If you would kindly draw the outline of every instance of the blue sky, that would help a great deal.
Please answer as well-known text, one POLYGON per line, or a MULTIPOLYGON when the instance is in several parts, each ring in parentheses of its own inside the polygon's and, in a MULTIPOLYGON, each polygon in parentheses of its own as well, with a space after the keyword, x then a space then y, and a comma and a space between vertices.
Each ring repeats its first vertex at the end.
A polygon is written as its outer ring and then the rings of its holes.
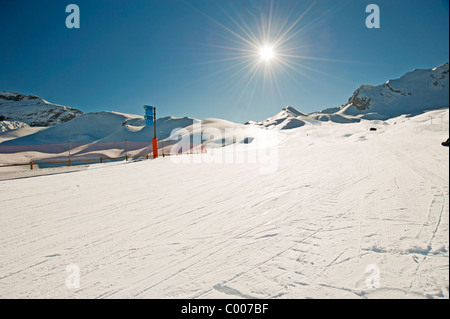
POLYGON ((144 114, 143 104, 157 105, 158 116, 189 116, 202 119, 213 117, 239 122, 250 120, 262 120, 273 115, 289 104, 307 113, 344 104, 360 84, 380 84, 416 68, 431 68, 449 61, 449 0, 319 0, 315 1, 267 0, 73 0, 69 1, 53 0, 27 1, 0 0, 0 89, 36 95, 54 103, 75 107, 87 112, 112 110, 125 113, 144 114), (283 65, 276 61, 262 62, 245 40, 250 33, 259 42, 263 42, 262 30, 270 30, 267 26, 271 20, 271 35, 265 42, 270 45, 278 39, 275 33, 283 34, 287 31, 282 48, 274 48, 276 58, 286 57, 283 65), (378 4, 381 12, 381 29, 367 29, 365 23, 366 17, 365 8, 370 3, 378 4), (81 12, 81 29, 68 29, 65 25, 66 16, 65 7, 71 3, 78 4, 81 12))

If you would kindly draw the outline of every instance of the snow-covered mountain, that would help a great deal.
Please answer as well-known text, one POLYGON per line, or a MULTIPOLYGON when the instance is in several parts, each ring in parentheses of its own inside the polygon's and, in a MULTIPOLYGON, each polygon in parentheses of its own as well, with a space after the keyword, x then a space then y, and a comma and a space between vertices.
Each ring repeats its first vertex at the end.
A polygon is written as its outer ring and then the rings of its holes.
MULTIPOLYGON (((36 133, 3 143, 2 146, 7 145, 33 145, 52 144, 67 143, 69 134, 72 143, 115 142, 127 140, 139 142, 143 141, 148 142, 152 140, 153 136, 153 127, 145 127, 145 121, 143 116, 113 112, 94 112, 80 115, 69 122, 62 123, 36 133)), ((158 139, 164 139, 170 136, 171 131, 175 128, 186 127, 192 125, 195 119, 186 117, 182 118, 167 117, 157 119, 156 123, 158 139)))
MULTIPOLYGON (((143 156, 152 152, 152 141, 154 134, 154 126, 145 126, 144 116, 126 114, 115 112, 96 112, 81 115, 70 121, 36 131, 31 131, 24 128, 18 130, 15 138, 6 137, 3 142, 0 141, 0 154, 24 154, 25 157, 32 151, 34 160, 67 158, 69 147, 71 156, 79 159, 84 158, 115 157, 122 156, 126 153, 143 156)), ((201 121, 193 118, 185 117, 181 118, 171 117, 163 117, 156 120, 156 131, 159 144, 159 152, 169 154, 172 150, 172 146, 180 141, 178 140, 170 139, 172 132, 183 141, 183 152, 190 150, 198 152, 202 143, 210 148, 217 148, 236 143, 247 144, 254 140, 257 130, 253 127, 218 119, 206 119, 201 121), (233 129, 233 135, 226 131, 233 129)), ((11 157, 5 156, 8 162, 11 157)), ((27 160, 19 159, 23 162, 27 160)))
POLYGON ((340 107, 330 108, 310 114, 303 113, 291 106, 286 107, 279 113, 261 122, 247 122, 246 124, 269 129, 286 130, 301 127, 307 122, 322 121, 330 121, 338 123, 348 123, 357 122, 362 119, 371 120, 385 120, 403 115, 413 115, 436 109, 449 107, 449 64, 447 63, 435 68, 423 70, 415 70, 404 75, 398 79, 388 81, 384 84, 377 86, 363 85, 357 89, 347 103, 340 107))
POLYGON ((296 128, 301 127, 305 125, 305 120, 309 118, 308 115, 299 111, 295 108, 291 106, 282 109, 282 111, 274 116, 265 120, 261 122, 254 122, 250 121, 245 124, 249 125, 253 125, 259 127, 271 129, 275 129, 284 130, 296 128))
POLYGON ((0 125, 1 131, 4 131, 25 126, 19 123, 20 122, 30 126, 51 126, 69 121, 82 114, 83 112, 75 108, 58 105, 50 103, 39 97, 28 95, 28 96, 18 93, 6 91, 0 91, 0 123, 5 121, 16 123, 13 125, 9 125, 4 123, 0 125))
POLYGON ((279 113, 274 116, 267 119, 261 122, 254 122, 250 121, 245 124, 263 128, 279 130, 288 130, 298 128, 303 126, 307 123, 313 123, 319 121, 326 122, 330 121, 338 123, 348 123, 357 122, 360 120, 355 117, 346 116, 335 113, 331 113, 321 112, 317 113, 309 114, 304 113, 291 106, 288 106, 279 113))
POLYGON ((417 70, 417 69, 404 75, 398 79, 388 81, 380 86, 363 85, 357 89, 347 103, 336 113, 345 116, 354 116, 366 119, 386 119, 406 114, 417 114, 428 110, 449 107, 449 62, 433 69, 417 70))
MULTIPOLYGON (((113 112, 95 112, 80 115, 69 121, 33 132, 25 129, 19 129, 16 138, 6 138, 0 145, 0 154, 8 154, 26 152, 36 152, 34 158, 55 158, 68 151, 70 144, 71 155, 79 157, 106 156, 122 156, 125 151, 134 151, 134 154, 148 154, 151 150, 152 140, 154 133, 153 127, 145 126, 145 121, 143 116, 113 112)), ((175 128, 187 128, 192 126, 196 120, 188 117, 179 118, 171 117, 164 117, 156 120, 157 135, 161 147, 169 148, 171 144, 167 139, 175 128)))
MULTIPOLYGON (((310 114, 304 113, 289 105, 276 115, 261 122, 248 121, 246 126, 217 119, 208 119, 201 122, 203 129, 215 127, 224 132, 226 126, 233 128, 239 127, 246 131, 251 127, 279 130, 288 130, 302 127, 308 123, 328 122, 345 123, 358 122, 362 119, 371 120, 384 120, 402 115, 409 115, 449 106, 449 64, 447 63, 433 69, 412 71, 398 79, 389 81, 379 86, 364 85, 358 88, 346 104, 339 108, 333 108, 310 114)), ((153 127, 146 127, 143 116, 109 112, 100 112, 85 114, 73 108, 52 104, 38 97, 3 91, 0 94, 0 130, 5 131, 30 126, 53 126, 43 130, 1 143, 2 149, 7 146, 67 144, 69 131, 72 143, 85 144, 96 143, 96 150, 100 144, 110 147, 105 143, 120 143, 125 140, 138 143, 148 143, 153 137, 153 127)), ((186 128, 189 135, 198 134, 199 130, 194 124, 201 121, 187 117, 179 118, 171 117, 157 118, 157 135, 159 142, 167 139, 174 128, 186 128)), ((143 145, 136 145, 137 149, 143 145)))

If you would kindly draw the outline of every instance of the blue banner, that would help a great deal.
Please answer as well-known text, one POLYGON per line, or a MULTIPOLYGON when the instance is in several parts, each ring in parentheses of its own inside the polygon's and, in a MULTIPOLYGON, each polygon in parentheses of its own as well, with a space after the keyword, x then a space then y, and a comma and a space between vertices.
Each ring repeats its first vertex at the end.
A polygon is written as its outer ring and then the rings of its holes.
POLYGON ((153 106, 145 105, 144 108, 145 112, 145 116, 144 117, 146 121, 146 125, 149 126, 153 126, 154 124, 154 116, 153 118, 154 112, 154 108, 153 106))

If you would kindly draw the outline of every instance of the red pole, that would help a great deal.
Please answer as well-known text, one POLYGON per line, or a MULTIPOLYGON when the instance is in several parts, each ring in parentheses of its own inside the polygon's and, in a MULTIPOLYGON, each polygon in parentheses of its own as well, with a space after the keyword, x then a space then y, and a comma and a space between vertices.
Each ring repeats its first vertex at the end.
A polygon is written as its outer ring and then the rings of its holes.
POLYGON ((153 158, 157 158, 158 156, 158 145, 156 133, 156 108, 155 106, 153 110, 154 112, 153 120, 154 122, 154 137, 152 141, 153 143, 153 158))
POLYGON ((158 156, 158 143, 157 138, 153 138, 152 143, 153 141, 153 158, 157 158, 158 156))

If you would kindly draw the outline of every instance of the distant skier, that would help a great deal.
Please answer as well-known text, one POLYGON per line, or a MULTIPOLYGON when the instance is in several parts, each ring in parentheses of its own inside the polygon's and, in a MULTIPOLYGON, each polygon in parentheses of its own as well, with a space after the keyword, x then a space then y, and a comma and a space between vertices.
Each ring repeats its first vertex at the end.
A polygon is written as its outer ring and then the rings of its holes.
POLYGON ((444 142, 440 143, 443 145, 441 146, 449 147, 449 145, 450 141, 449 143, 450 138, 448 139, 444 142))

